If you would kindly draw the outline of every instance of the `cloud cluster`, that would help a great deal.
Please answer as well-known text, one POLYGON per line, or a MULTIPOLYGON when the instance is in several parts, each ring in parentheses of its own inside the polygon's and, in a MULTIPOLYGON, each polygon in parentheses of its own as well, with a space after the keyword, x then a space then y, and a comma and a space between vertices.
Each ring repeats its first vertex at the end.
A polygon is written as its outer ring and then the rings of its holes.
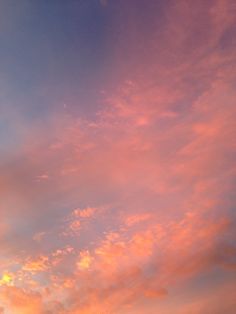
MULTIPOLYGON (((192 3, 185 1, 170 1, 165 7, 165 13, 161 25, 154 23, 152 33, 145 29, 147 39, 143 39, 148 55, 141 49, 137 41, 141 37, 133 33, 134 64, 124 60, 123 64, 133 69, 115 90, 106 89, 102 97, 103 104, 92 118, 83 118, 66 111, 56 113, 45 128, 35 126, 30 133, 24 133, 24 144, 1 162, 1 202, 0 243, 2 251, 0 262, 0 312, 6 313, 65 314, 95 314, 99 313, 120 314, 221 313, 226 311, 233 314, 236 307, 232 291, 236 289, 232 281, 236 265, 235 231, 235 217, 233 211, 235 204, 235 161, 236 107, 235 42, 232 35, 235 19, 232 8, 232 1, 217 0, 192 3), (204 295, 198 288, 202 280, 207 287, 204 295), (215 300, 223 300, 217 306, 215 300)), ((127 46, 127 37, 118 40, 117 55, 127 46)), ((136 21, 124 20, 129 35, 136 21)), ((113 65, 119 67, 120 57, 113 65)))

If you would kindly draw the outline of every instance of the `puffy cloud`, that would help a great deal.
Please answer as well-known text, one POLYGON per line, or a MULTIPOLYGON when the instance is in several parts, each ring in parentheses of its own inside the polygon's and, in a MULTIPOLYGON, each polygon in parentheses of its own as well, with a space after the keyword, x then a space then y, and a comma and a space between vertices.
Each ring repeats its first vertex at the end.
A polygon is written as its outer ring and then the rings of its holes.
POLYGON ((83 251, 81 252, 80 253, 80 258, 78 262, 77 263, 78 268, 82 270, 84 270, 85 268, 85 270, 90 268, 92 261, 92 259, 90 255, 89 251, 83 251))
POLYGON ((39 257, 35 259, 31 259, 24 264, 22 268, 24 271, 31 272, 33 274, 39 272, 46 271, 48 268, 48 257, 46 256, 39 256, 39 257))

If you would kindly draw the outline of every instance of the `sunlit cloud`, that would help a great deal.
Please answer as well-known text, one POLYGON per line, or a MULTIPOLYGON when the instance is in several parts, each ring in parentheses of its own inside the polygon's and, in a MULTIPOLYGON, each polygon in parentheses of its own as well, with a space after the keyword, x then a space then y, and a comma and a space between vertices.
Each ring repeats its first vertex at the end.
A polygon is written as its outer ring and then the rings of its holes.
MULTIPOLYGON (((44 23, 29 25, 24 29, 32 29, 28 39, 23 36, 22 50, 29 40, 31 49, 37 37, 40 43, 36 45, 40 52, 34 51, 42 69, 30 74, 32 66, 28 53, 29 65, 22 61, 23 56, 16 58, 23 80, 13 84, 12 90, 16 95, 1 96, 8 105, 0 105, 3 118, 0 122, 0 143, 3 148, 0 160, 0 210, 1 214, 0 231, 0 313, 28 314, 122 314, 235 313, 236 305, 234 300, 236 259, 235 236, 235 137, 236 133, 235 84, 235 16, 232 1, 199 1, 195 3, 184 1, 151 1, 146 4, 115 1, 111 0, 88 4, 68 3, 49 4, 45 7, 24 4, 19 12, 12 12, 4 0, 1 5, 12 22, 3 19, 1 33, 19 46, 14 25, 27 21, 30 13, 37 12, 44 23)), ((4 68, 0 80, 14 81, 18 66, 13 65, 15 71, 4 68)))

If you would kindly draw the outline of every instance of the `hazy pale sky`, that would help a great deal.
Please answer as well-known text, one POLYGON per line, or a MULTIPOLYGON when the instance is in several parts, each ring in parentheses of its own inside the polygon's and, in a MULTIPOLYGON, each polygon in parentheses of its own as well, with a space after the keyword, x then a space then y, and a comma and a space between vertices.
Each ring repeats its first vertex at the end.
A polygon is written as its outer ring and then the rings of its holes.
POLYGON ((235 222, 236 124, 236 4, 233 0, 0 0, 0 232, 0 314, 236 314, 236 226, 235 222))

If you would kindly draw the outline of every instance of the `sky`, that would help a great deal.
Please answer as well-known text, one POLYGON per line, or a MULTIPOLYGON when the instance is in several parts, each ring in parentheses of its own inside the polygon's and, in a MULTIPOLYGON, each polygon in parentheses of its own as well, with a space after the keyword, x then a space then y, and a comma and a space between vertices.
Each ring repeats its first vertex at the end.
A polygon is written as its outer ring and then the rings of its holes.
POLYGON ((46 0, 0 0, 0 228, 0 314, 236 314, 236 219, 235 214, 236 132, 236 3, 232 0, 46 0))

